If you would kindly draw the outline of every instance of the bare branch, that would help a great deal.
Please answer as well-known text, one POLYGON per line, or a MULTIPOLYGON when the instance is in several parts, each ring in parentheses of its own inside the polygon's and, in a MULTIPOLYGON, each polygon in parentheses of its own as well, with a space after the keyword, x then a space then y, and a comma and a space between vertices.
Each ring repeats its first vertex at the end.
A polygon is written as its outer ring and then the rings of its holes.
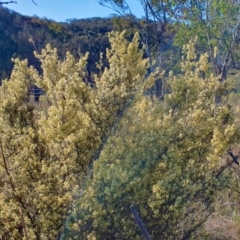
POLYGON ((9 1, 7 2, 0 2, 0 5, 7 4, 12 4, 10 3, 17 4, 17 1, 9 1))
MULTIPOLYGON (((9 1, 5 2, 0 2, 0 5, 7 4, 17 4, 17 1, 9 1)), ((37 5, 35 1, 34 0, 30 0, 36 5, 37 5)))
POLYGON ((30 240, 29 239, 27 231, 26 226, 24 219, 23 212, 21 207, 19 207, 19 209, 21 220, 22 228, 23 226, 24 233, 26 240, 30 240))
POLYGON ((33 0, 31 1, 36 5, 37 5, 35 1, 33 0))
POLYGON ((238 158, 240 157, 238 155, 236 156, 233 154, 231 149, 230 149, 228 150, 227 151, 229 155, 230 155, 232 159, 235 164, 239 165, 238 158))
POLYGON ((130 208, 134 217, 135 220, 140 229, 145 237, 146 240, 151 240, 151 238, 146 229, 143 223, 142 222, 142 221, 139 217, 137 212, 133 204, 132 206, 131 204, 130 208))
POLYGON ((216 175, 216 178, 218 178, 222 173, 223 172, 230 166, 234 163, 238 165, 239 165, 239 163, 238 158, 240 157, 240 153, 239 153, 236 155, 234 155, 231 149, 228 149, 227 152, 231 158, 231 161, 226 163, 226 165, 222 166, 218 171, 216 175))

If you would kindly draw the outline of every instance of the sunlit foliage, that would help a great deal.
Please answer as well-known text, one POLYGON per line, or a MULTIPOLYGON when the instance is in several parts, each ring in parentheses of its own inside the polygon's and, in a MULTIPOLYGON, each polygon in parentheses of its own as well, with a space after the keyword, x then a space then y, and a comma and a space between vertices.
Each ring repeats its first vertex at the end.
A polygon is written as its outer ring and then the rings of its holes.
POLYGON ((97 157, 106 140, 111 128, 116 124, 123 113, 125 108, 130 104, 134 94, 144 78, 148 62, 142 59, 142 52, 138 47, 138 37, 137 33, 130 44, 124 37, 124 33, 112 33, 108 36, 112 46, 107 52, 107 56, 109 63, 109 68, 105 68, 99 76, 95 76, 95 86, 90 86, 84 82, 86 73, 87 54, 77 62, 70 53, 66 54, 65 61, 59 61, 56 49, 52 49, 49 45, 40 54, 35 54, 42 64, 43 74, 39 75, 35 69, 27 66, 27 61, 15 60, 15 66, 9 81, 4 81, 0 89, 0 132, 1 136, 0 145, 0 239, 56 239, 60 237, 66 216, 73 203, 77 199, 80 192, 81 180, 89 172, 88 168, 97 157), (29 99, 29 88, 35 83, 45 91, 49 107, 40 113, 35 110, 29 99))
POLYGON ((229 92, 233 84, 230 80, 222 83, 209 72, 208 54, 203 54, 198 61, 194 49, 194 42, 190 42, 184 49, 185 53, 181 64, 183 74, 176 76, 171 72, 169 78, 170 92, 165 103, 160 105, 158 101, 151 101, 149 97, 144 94, 139 93, 132 105, 120 122, 115 133, 110 137, 99 158, 94 164, 92 174, 87 180, 86 186, 75 208, 74 213, 69 219, 64 239, 144 239, 134 221, 129 208, 134 203, 152 239, 187 239, 193 237, 214 209, 212 204, 217 193, 230 186, 232 180, 231 173, 228 169, 220 173, 221 159, 228 148, 239 142, 238 120, 229 101, 229 92), (218 105, 215 101, 216 96, 221 97, 222 101, 218 105))
POLYGON ((94 75, 94 83, 90 86, 86 81, 87 54, 78 61, 68 52, 64 61, 60 61, 56 49, 52 49, 49 44, 40 54, 35 54, 42 64, 43 74, 41 75, 32 67, 28 67, 27 61, 14 60, 15 66, 10 79, 3 81, 0 91, 0 239, 7 239, 117 239, 143 239, 141 234, 131 215, 129 208, 131 204, 135 205, 146 227, 153 239, 186 239, 192 237, 214 210, 213 205, 217 193, 229 187, 232 182, 232 174, 228 167, 221 172, 221 161, 227 149, 239 143, 239 125, 235 110, 229 100, 233 82, 229 80, 222 82, 212 74, 207 53, 199 56, 195 53, 194 42, 190 42, 184 47, 181 65, 182 74, 177 76, 171 71, 168 78, 169 92, 161 103, 146 91, 154 84, 156 78, 160 78, 165 74, 158 69, 154 73, 146 77, 146 71, 149 66, 147 59, 143 59, 143 51, 139 49, 139 37, 137 33, 130 43, 125 38, 123 33, 112 33, 108 35, 111 46, 106 53, 110 68, 103 68, 99 62, 100 75, 94 75), (42 111, 37 111, 30 100, 29 89, 34 84, 43 89, 49 106, 42 111))

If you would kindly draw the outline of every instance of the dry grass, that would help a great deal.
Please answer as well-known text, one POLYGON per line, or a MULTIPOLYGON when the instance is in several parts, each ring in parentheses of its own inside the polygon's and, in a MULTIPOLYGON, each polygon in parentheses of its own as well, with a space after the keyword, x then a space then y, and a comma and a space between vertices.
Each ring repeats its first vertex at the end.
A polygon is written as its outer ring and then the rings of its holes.
POLYGON ((42 111, 46 112, 48 108, 50 105, 48 101, 47 100, 47 99, 46 95, 41 95, 38 102, 34 101, 34 95, 31 95, 30 98, 30 103, 33 104, 33 105, 37 111, 41 112, 42 111))
MULTIPOLYGON (((207 220, 204 225, 204 230, 209 239, 214 240, 240 240, 240 184, 239 186, 240 178, 240 167, 235 164, 228 165, 232 170, 234 181, 233 185, 231 186, 223 192, 219 193, 215 203, 215 211, 207 220)), ((222 164, 230 162, 231 160, 227 154, 223 160, 222 159, 222 164)), ((234 156, 235 155, 240 152, 240 146, 238 146, 233 149, 234 156)))
POLYGON ((216 204, 216 212, 211 216, 207 220, 204 225, 204 228, 207 234, 211 240, 236 240, 240 239, 240 206, 237 200, 232 200, 230 196, 233 195, 228 192, 221 196, 217 203, 216 204))

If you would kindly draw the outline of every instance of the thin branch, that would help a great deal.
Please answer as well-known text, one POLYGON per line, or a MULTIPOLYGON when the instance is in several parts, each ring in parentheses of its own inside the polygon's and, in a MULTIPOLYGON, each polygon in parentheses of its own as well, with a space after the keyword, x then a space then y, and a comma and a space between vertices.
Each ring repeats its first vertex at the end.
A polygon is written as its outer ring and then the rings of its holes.
POLYGON ((228 151, 227 149, 228 154, 230 155, 232 159, 235 164, 239 165, 238 158, 239 158, 238 154, 236 157, 232 152, 230 148, 228 151))
POLYGON ((143 31, 142 27, 136 19, 135 15, 132 12, 129 6, 125 0, 123 4, 124 5, 125 3, 125 7, 123 8, 119 7, 121 6, 116 5, 110 1, 108 6, 103 0, 102 1, 97 0, 97 1, 100 5, 110 9, 114 11, 120 16, 124 19, 128 21, 137 27, 141 35, 146 39, 146 37, 143 31))
POLYGON ((17 1, 9 1, 7 2, 0 2, 0 5, 7 4, 12 4, 10 3, 17 4, 17 1))
POLYGON ((19 210, 21 218, 21 222, 23 227, 24 233, 26 240, 30 240, 29 239, 27 232, 26 225, 25 223, 23 214, 22 209, 23 208, 19 207, 19 210))
POLYGON ((231 160, 231 161, 226 164, 227 165, 222 166, 218 172, 217 171, 216 178, 217 178, 230 166, 233 164, 233 160, 231 160))
POLYGON ((211 213, 207 213, 209 214, 201 221, 193 227, 193 228, 186 232, 186 234, 184 234, 184 236, 180 239, 183 240, 189 239, 192 234, 193 233, 204 224, 209 217, 210 217, 211 213))
POLYGON ((217 172, 216 177, 217 179, 222 173, 223 172, 230 166, 234 163, 238 165, 239 165, 238 159, 239 157, 239 153, 236 155, 233 154, 231 149, 228 149, 227 152, 230 156, 232 159, 232 160, 225 165, 221 167, 219 171, 217 172))
MULTIPOLYGON (((20 204, 23 209, 27 210, 27 208, 24 203, 22 199, 18 194, 15 187, 13 180, 13 179, 8 168, 7 161, 6 157, 5 156, 3 148, 2 142, 0 139, 0 152, 2 156, 3 164, 4 162, 4 169, 8 177, 10 185, 13 191, 13 194, 15 198, 20 204)), ((31 223, 34 224, 33 218, 31 216, 29 212, 26 213, 28 217, 29 218, 31 223)))
MULTIPOLYGON (((17 4, 17 1, 9 1, 5 2, 0 2, 0 5, 7 4, 17 4)), ((33 4, 34 3, 36 5, 37 5, 35 1, 33 0, 31 0, 33 4)))
POLYGON ((138 213, 137 213, 135 208, 134 205, 131 205, 130 208, 136 222, 138 226, 142 232, 142 233, 145 237, 146 240, 151 240, 151 238, 146 229, 141 219, 139 218, 138 213))

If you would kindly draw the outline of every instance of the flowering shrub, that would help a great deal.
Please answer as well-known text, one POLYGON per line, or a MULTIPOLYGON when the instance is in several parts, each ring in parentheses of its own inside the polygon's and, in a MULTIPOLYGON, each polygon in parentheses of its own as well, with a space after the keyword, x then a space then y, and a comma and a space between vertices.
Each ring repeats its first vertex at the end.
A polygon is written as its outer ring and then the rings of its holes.
POLYGON ((90 87, 84 81, 86 73, 87 55, 82 58, 77 62, 70 53, 66 54, 65 61, 61 62, 58 58, 57 51, 49 46, 36 56, 42 63, 43 74, 39 75, 36 70, 28 66, 27 61, 14 60, 15 66, 9 81, 4 81, 0 89, 0 132, 1 136, 0 145, 0 239, 56 239, 60 237, 68 211, 79 196, 83 177, 88 173, 90 165, 98 156, 112 128, 123 114, 125 108, 130 104, 135 92, 144 79, 148 61, 142 59, 143 52, 138 47, 138 35, 136 34, 132 42, 125 41, 124 33, 110 33, 109 37, 112 47, 107 52, 107 57, 109 61, 109 68, 104 69, 100 75, 95 77, 95 87, 90 87), (50 107, 41 112, 35 110, 33 105, 29 99, 29 88, 34 84, 43 89, 50 107))
MULTIPOLYGON (((182 61, 182 75, 175 76, 170 71, 169 82, 171 92, 167 97, 166 103, 152 102, 148 96, 139 93, 103 149, 99 158, 94 164, 92 176, 87 178, 86 185, 73 213, 68 222, 68 226, 64 239, 144 239, 131 214, 130 205, 135 205, 152 239, 189 239, 206 220, 214 209, 212 204, 218 192, 227 188, 232 180, 231 171, 227 169, 218 175, 221 164, 221 158, 229 147, 239 142, 239 135, 238 120, 226 94, 232 87, 232 81, 221 82, 211 74, 207 54, 202 55, 198 61, 194 49, 194 42, 190 42, 184 49, 186 53, 182 61), (216 96, 221 98, 221 102, 215 103, 216 96)), ((145 85, 149 86, 152 80, 149 78, 150 83, 146 80, 145 85)))

